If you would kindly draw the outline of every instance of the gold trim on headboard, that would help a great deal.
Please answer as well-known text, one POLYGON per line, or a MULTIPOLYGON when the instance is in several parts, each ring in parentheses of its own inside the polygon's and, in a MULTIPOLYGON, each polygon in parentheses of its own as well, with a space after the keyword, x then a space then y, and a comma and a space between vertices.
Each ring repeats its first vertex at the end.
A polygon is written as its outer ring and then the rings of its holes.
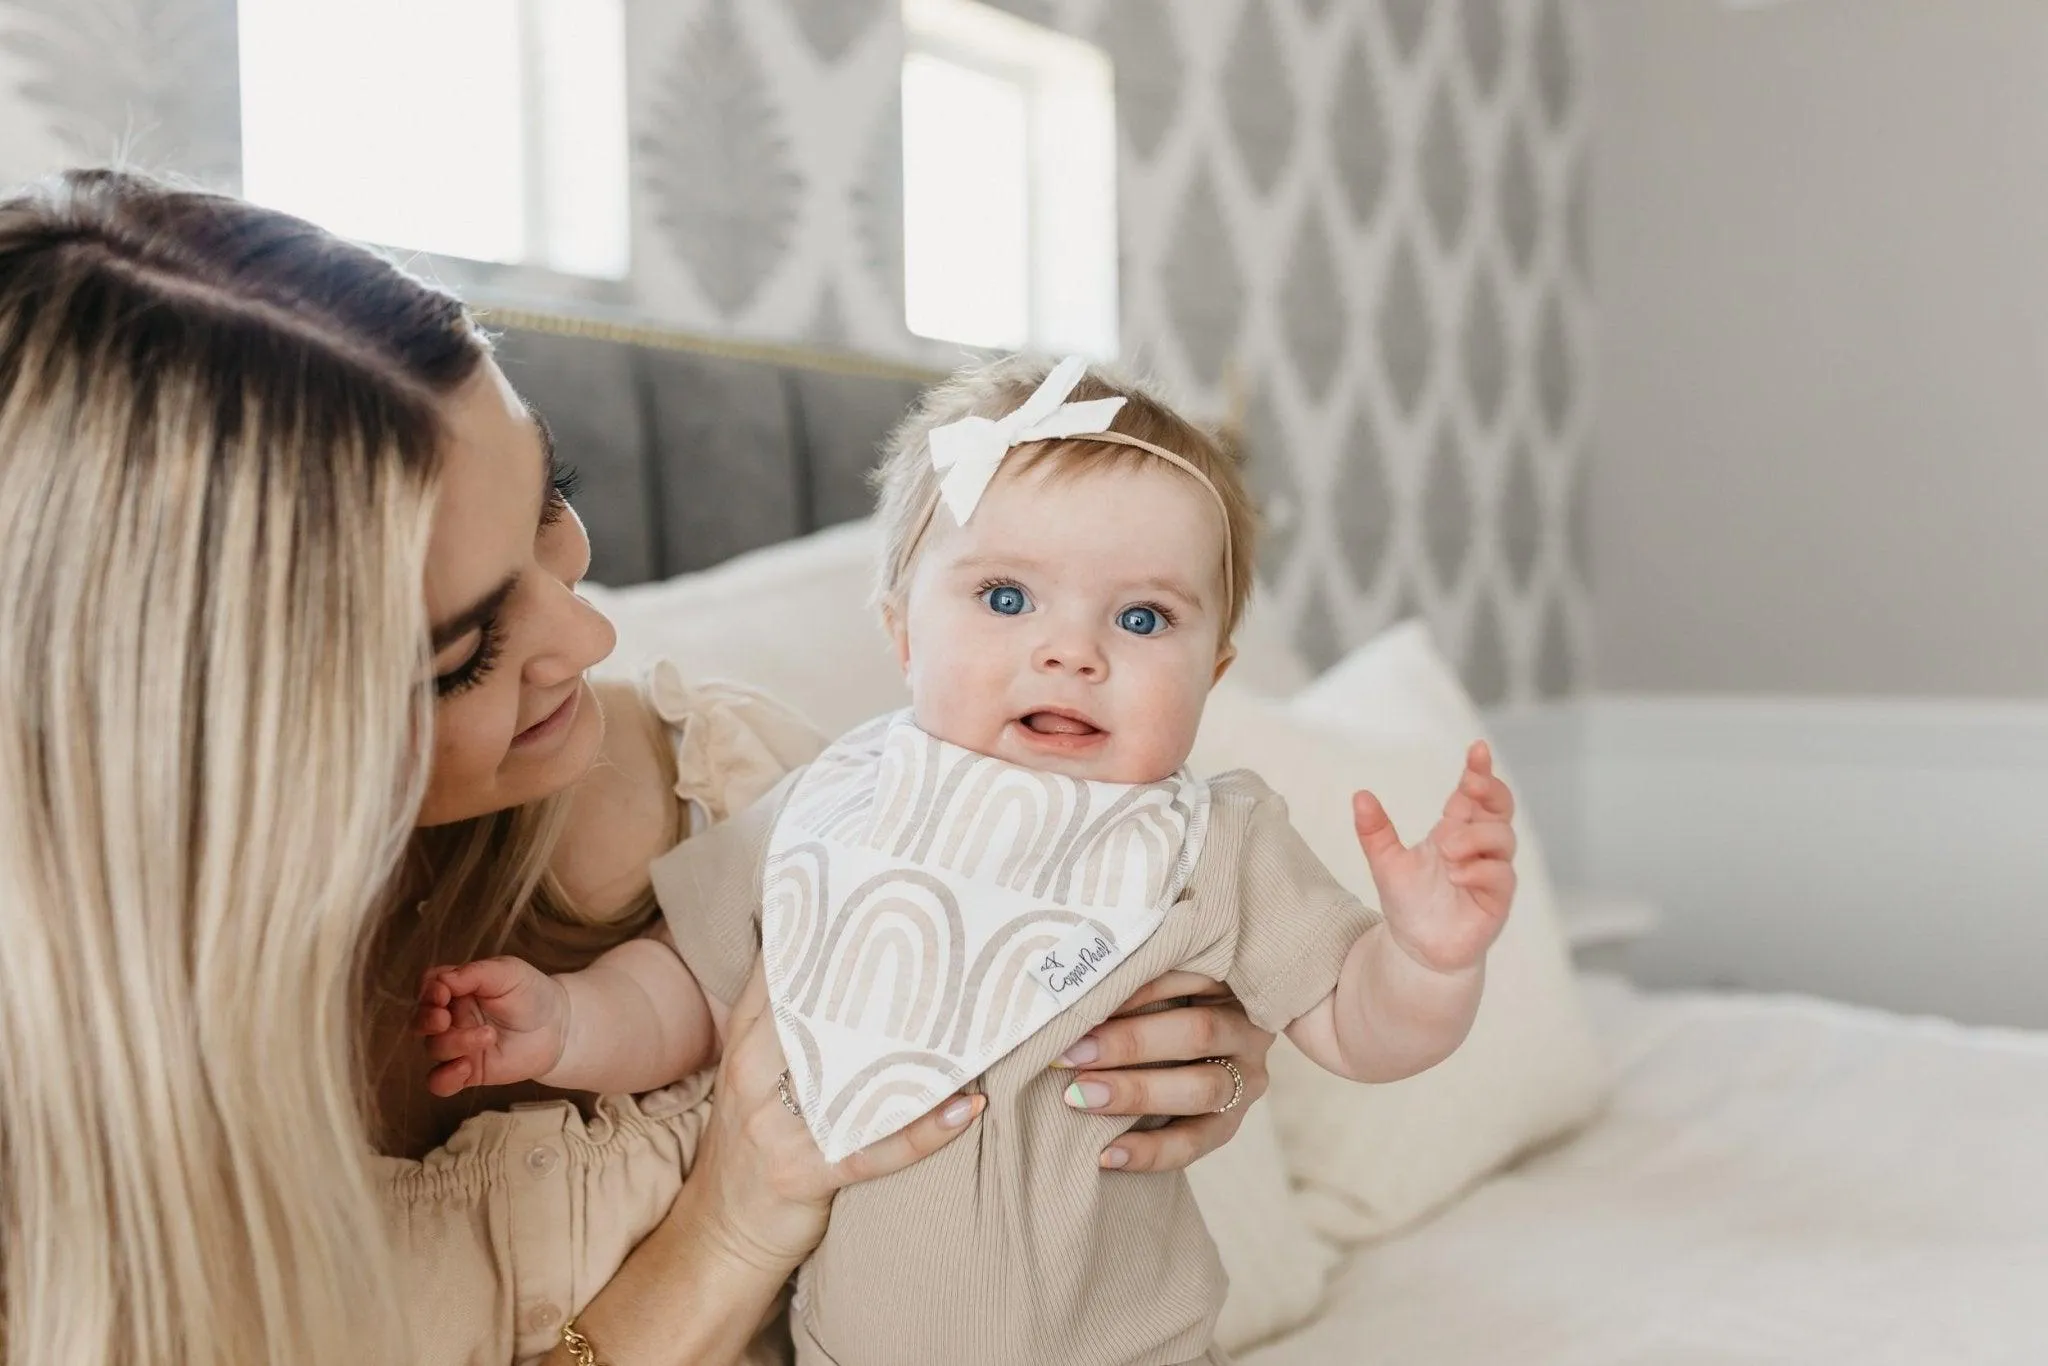
POLYGON ((475 304, 475 315, 486 328, 504 328, 591 339, 668 350, 675 350, 846 375, 932 383, 944 377, 943 372, 890 359, 795 345, 710 337, 652 325, 552 314, 523 307, 475 304))

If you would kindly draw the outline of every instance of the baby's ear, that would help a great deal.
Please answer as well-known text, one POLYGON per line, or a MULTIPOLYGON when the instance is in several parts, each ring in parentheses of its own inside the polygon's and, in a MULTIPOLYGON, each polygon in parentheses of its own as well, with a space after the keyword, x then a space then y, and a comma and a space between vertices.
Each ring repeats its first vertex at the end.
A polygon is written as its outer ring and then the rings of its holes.
POLYGON ((910 661, 910 644, 904 615, 895 604, 884 604, 882 608, 883 625, 891 639, 900 669, 907 674, 910 661))
POLYGON ((1238 656, 1234 644, 1225 643, 1219 651, 1212 680, 1212 687, 1221 681, 1238 656))

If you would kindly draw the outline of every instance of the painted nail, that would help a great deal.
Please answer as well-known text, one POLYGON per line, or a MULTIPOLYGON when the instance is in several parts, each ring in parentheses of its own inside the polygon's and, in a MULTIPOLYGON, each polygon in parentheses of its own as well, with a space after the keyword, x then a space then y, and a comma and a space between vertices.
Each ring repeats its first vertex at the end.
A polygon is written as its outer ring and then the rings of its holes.
POLYGON ((1101 1156, 1100 1165, 1108 1169, 1120 1169, 1128 1164, 1130 1157, 1127 1151, 1119 1147, 1113 1147, 1104 1151, 1101 1156))
POLYGON ((1092 1036, 1085 1036, 1078 1040, 1056 1061, 1055 1066, 1069 1068, 1086 1066, 1095 1062, 1100 1057, 1100 1048, 1098 1043, 1092 1036))
POLYGON ((972 1117, 975 1107, 972 1098, 961 1097, 949 1104, 941 1113, 942 1126, 949 1128, 957 1128, 962 1126, 972 1117))
POLYGON ((1072 1107, 1080 1109, 1093 1109, 1109 1102, 1110 1090, 1106 1084, 1098 1082, 1076 1082, 1069 1085, 1064 1093, 1065 1102, 1072 1107))

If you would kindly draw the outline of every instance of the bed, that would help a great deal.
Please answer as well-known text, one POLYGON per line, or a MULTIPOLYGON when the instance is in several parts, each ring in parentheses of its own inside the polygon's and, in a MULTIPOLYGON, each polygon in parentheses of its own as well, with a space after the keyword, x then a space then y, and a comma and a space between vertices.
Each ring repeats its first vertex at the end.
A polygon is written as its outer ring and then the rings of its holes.
POLYGON ((1356 1252, 1334 1274, 1318 1321, 1244 1358, 1246 1366, 1502 1363, 1861 1363, 2043 1363, 2048 1352, 2048 1037, 1900 1017, 1806 998, 1637 992, 1621 979, 1592 976, 1582 983, 1615 1077, 1604 1111, 1577 1135, 1488 1179, 1432 1221, 1356 1252))
MULTIPOLYGON (((1970 1028, 1799 998, 1641 992, 1614 975, 1575 973, 1537 848, 1526 840, 1516 917, 1490 965, 1488 1001, 1468 1047, 1430 1075, 1392 1087, 1331 1090, 1276 1051, 1274 1092, 1230 1147, 1195 1172, 1197 1189, 1234 1281, 1220 1333, 1248 1366, 1349 1366, 1353 1363, 2048 1363, 2048 1102, 2048 1035, 1970 1028)), ((866 471, 877 443, 929 376, 879 361, 712 343, 656 331, 498 311, 504 365, 586 476, 579 506, 598 546, 590 595, 620 623, 619 674, 659 657, 770 687, 830 731, 896 703, 901 687, 864 605, 866 471)), ((1398 631, 1316 679, 1252 618, 1230 687, 1213 701, 1197 757, 1220 768, 1253 755, 1334 869, 1349 825, 1309 828, 1364 771, 1404 827, 1480 720, 1426 642, 1398 631)))

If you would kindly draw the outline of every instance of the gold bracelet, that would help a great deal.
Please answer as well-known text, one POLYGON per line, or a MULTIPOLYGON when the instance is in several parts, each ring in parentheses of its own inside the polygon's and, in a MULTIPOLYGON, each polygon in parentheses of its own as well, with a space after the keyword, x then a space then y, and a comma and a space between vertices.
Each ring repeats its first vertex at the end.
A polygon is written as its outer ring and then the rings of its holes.
POLYGON ((593 1345, 576 1327, 575 1321, 572 1317, 562 1325, 561 1340, 577 1366, 603 1366, 596 1354, 593 1345))

